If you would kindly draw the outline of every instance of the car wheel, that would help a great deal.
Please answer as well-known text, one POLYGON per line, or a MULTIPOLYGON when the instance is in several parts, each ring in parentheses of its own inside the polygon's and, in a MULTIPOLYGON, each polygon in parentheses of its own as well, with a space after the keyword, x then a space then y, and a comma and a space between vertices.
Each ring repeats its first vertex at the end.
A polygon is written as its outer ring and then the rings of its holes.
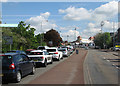
POLYGON ((35 67, 33 65, 32 70, 31 74, 33 74, 31 75, 35 74, 35 67))
POLYGON ((45 60, 44 64, 43 62, 43 67, 47 67, 47 60, 45 60))
POLYGON ((53 59, 52 57, 50 64, 54 63, 53 62, 53 59))
POLYGON ((59 56, 58 61, 62 60, 61 59, 59 54, 59 56))
POLYGON ((18 71, 16 75, 16 81, 17 83, 20 82, 22 77, 20 71, 18 71))

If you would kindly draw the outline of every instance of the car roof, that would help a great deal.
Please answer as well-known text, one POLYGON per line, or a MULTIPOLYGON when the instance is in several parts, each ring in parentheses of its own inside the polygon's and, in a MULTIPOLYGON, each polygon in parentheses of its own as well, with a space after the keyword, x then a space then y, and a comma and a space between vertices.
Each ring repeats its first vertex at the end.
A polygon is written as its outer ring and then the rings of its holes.
POLYGON ((43 52, 43 50, 32 50, 34 51, 30 51, 33 52, 43 52))
POLYGON ((6 53, 3 55, 17 55, 19 53, 6 53))
POLYGON ((55 47, 48 47, 50 48, 46 48, 49 49, 58 49, 55 47))

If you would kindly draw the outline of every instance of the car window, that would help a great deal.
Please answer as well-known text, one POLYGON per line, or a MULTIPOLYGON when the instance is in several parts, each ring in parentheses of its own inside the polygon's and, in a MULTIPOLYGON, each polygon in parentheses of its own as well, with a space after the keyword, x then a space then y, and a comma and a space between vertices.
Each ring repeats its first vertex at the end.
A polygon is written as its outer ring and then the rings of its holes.
POLYGON ((23 60, 23 58, 19 55, 15 55, 14 57, 14 61, 17 62, 22 62, 23 60))
POLYGON ((56 49, 47 49, 47 52, 56 52, 56 49))
POLYGON ((23 61, 29 61, 28 57, 25 55, 20 55, 23 59, 23 61))
POLYGON ((13 63, 12 62, 12 56, 8 55, 6 56, 0 56, 0 61, 2 61, 2 65, 9 64, 13 63))
POLYGON ((32 52, 28 55, 43 55, 43 52, 32 52))

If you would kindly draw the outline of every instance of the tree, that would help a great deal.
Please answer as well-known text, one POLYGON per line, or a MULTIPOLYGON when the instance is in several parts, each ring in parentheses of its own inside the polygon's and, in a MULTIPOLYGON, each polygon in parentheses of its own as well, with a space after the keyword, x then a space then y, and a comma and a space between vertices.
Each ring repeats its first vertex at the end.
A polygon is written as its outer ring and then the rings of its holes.
POLYGON ((59 46, 62 41, 62 37, 61 39, 60 35, 56 30, 52 29, 47 32, 46 33, 44 36, 45 40, 46 41, 48 46, 50 46, 49 42, 51 41, 52 42, 52 46, 59 46))
POLYGON ((112 41, 111 36, 110 38, 110 33, 106 32, 104 33, 99 33, 95 35, 95 37, 94 42, 96 46, 100 46, 102 48, 107 48, 111 47, 112 41))

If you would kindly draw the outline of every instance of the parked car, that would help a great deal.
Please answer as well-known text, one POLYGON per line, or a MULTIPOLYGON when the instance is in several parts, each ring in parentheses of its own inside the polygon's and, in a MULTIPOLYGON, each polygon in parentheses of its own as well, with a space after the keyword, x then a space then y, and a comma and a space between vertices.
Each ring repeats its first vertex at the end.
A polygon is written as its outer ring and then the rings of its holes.
POLYGON ((7 51, 7 53, 16 53, 23 54, 27 54, 23 51, 19 50, 10 50, 12 51, 7 51))
POLYGON ((35 50, 33 49, 28 49, 25 51, 27 55, 29 55, 31 51, 35 50))
POLYGON ((31 51, 31 52, 28 56, 32 61, 36 63, 37 66, 39 63, 39 67, 42 63, 42 66, 46 67, 48 63, 51 63, 52 65, 53 61, 53 57, 52 59, 53 55, 51 55, 46 51, 38 50, 35 50, 31 51))
POLYGON ((36 49, 41 50, 45 50, 50 47, 46 46, 38 46, 38 48, 36 49))
POLYGON ((10 80, 14 80, 16 82, 20 82, 23 76, 30 74, 34 74, 35 72, 35 68, 33 62, 30 61, 27 55, 23 54, 15 53, 5 53, 4 55, 0 55, 0 59, 2 62, 2 72, 1 76, 2 74, 2 79, 3 81, 10 80))
POLYGON ((113 47, 113 51, 120 51, 120 48, 118 47, 113 47))
POLYGON ((68 48, 58 48, 58 51, 61 51, 63 54, 63 56, 67 56, 67 58, 70 54, 67 49, 68 48))
POLYGON ((45 50, 48 50, 46 51, 53 55, 53 59, 58 59, 56 60, 61 61, 59 60, 63 58, 63 53, 60 51, 57 50, 59 49, 55 47, 51 47, 45 50))

